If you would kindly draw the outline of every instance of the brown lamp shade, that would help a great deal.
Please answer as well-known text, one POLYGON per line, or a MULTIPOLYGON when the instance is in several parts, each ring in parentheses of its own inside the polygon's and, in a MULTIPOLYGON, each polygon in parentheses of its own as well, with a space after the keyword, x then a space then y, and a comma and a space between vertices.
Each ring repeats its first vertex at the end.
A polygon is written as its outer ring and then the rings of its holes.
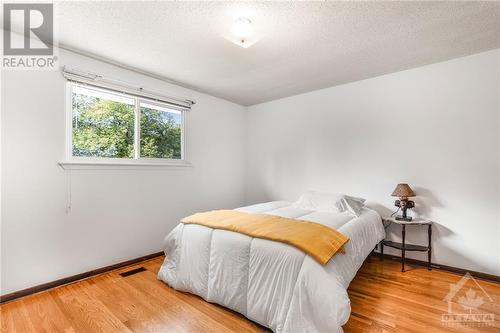
POLYGON ((401 184, 398 184, 392 194, 392 196, 403 198, 413 197, 416 195, 415 194, 408 184, 403 183, 399 183, 401 184))

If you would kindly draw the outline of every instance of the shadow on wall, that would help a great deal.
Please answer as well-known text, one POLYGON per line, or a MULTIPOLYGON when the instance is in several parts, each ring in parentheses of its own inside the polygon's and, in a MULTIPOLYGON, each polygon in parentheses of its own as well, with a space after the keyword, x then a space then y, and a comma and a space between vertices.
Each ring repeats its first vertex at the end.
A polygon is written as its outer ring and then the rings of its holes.
POLYGON ((428 189, 420 187, 414 187, 414 191, 417 196, 413 199, 416 203, 416 208, 414 209, 415 213, 419 216, 426 217, 430 217, 432 212, 433 208, 442 208, 443 206, 442 202, 428 189))
POLYGON ((380 216, 384 217, 385 216, 390 216, 394 211, 385 206, 381 205, 380 203, 371 201, 368 201, 365 203, 367 207, 374 210, 380 214, 380 216))

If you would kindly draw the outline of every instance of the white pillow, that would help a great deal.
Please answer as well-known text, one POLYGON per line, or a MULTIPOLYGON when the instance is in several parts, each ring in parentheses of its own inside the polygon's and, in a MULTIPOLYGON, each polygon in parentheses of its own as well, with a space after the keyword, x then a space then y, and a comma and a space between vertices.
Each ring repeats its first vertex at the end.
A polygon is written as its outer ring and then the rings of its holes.
POLYGON ((298 208, 317 211, 334 213, 338 213, 348 211, 354 215, 359 216, 364 206, 365 199, 349 196, 339 193, 328 193, 312 191, 308 191, 302 195, 293 205, 298 208))
POLYGON ((348 210, 353 214, 356 216, 360 216, 365 205, 364 202, 367 200, 363 198, 354 197, 345 195, 343 201, 345 201, 347 210, 348 210))

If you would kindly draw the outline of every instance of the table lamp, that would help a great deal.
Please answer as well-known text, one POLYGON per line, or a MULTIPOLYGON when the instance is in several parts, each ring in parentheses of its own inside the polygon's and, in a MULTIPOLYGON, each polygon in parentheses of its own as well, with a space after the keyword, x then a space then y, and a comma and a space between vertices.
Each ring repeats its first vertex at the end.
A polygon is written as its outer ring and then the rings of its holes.
POLYGON ((414 197, 415 194, 408 184, 400 183, 396 187, 391 196, 399 197, 399 200, 395 200, 395 206, 401 208, 402 212, 402 216, 396 216, 396 220, 407 221, 411 221, 413 217, 407 216, 407 209, 416 207, 414 201, 407 200, 410 197, 414 197))

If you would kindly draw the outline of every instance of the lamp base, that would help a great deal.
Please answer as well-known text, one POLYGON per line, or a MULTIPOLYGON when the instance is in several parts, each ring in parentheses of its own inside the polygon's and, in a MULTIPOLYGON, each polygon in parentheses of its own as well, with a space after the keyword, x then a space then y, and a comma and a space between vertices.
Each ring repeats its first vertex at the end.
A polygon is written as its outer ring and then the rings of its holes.
POLYGON ((396 218, 395 219, 399 221, 412 221, 412 217, 410 216, 405 217, 401 216, 396 216, 396 218))

